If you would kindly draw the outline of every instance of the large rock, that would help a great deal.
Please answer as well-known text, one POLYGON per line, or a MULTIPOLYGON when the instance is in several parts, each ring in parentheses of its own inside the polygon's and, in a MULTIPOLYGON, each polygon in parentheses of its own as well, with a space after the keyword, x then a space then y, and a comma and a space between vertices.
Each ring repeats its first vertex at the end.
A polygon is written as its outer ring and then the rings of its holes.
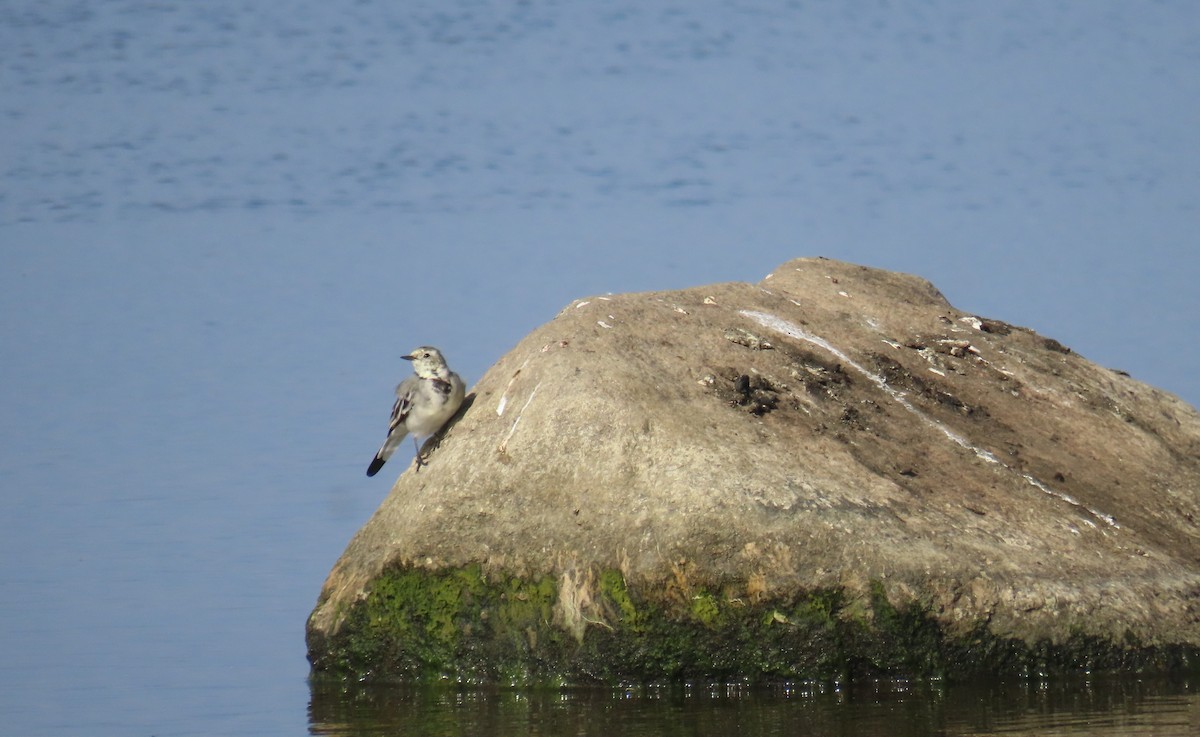
POLYGON ((316 674, 502 679, 775 678, 835 676, 862 671, 957 672, 963 670, 1187 664, 1200 640, 1200 418, 1192 406, 1116 371, 1097 366, 1057 342, 1032 331, 957 311, 924 279, 821 259, 785 263, 759 284, 728 283, 680 291, 582 298, 528 336, 487 373, 422 470, 409 467, 333 568, 308 624, 310 656, 316 674))

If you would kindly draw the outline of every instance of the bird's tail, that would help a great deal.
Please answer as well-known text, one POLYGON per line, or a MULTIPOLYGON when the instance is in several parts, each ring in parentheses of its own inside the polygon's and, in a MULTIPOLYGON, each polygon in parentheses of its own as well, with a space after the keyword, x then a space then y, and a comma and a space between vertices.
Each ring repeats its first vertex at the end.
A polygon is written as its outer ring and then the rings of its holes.
POLYGON ((383 466, 393 453, 403 439, 406 433, 402 431, 390 433, 383 446, 378 451, 368 468, 366 474, 369 477, 374 476, 383 466))
POLYGON ((386 461, 386 459, 377 454, 369 466, 366 473, 367 477, 373 477, 382 467, 386 461))

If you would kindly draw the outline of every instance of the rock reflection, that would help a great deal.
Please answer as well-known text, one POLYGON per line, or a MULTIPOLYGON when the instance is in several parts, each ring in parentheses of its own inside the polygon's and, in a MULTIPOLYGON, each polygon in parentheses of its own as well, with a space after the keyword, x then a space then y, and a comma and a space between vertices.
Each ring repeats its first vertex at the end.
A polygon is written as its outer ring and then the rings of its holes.
POLYGON ((1194 678, 1160 679, 1106 678, 1088 680, 993 682, 948 685, 937 681, 880 680, 867 683, 794 682, 766 688, 726 684, 693 684, 615 688, 542 689, 313 683, 310 707, 310 733, 335 737, 386 735, 427 735, 431 737, 520 734, 550 737, 626 735, 636 737, 687 735, 697 737, 735 734, 917 737, 927 735, 1065 735, 1182 737, 1200 734, 1200 703, 1194 678))

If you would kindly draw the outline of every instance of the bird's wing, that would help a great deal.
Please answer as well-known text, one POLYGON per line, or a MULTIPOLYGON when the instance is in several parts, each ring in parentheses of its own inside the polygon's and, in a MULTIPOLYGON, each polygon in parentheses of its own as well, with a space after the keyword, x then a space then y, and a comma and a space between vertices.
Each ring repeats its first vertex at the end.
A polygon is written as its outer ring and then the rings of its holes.
POLYGON ((414 404, 419 385, 419 379, 415 376, 409 378, 397 385, 396 390, 397 398, 392 408, 389 425, 388 436, 392 435, 398 428, 404 430, 403 425, 414 404))
POLYGON ((367 476, 374 476, 390 457, 407 433, 407 429, 404 423, 414 404, 416 393, 419 389, 419 379, 414 376, 400 383, 396 388, 397 398, 393 406, 390 418, 388 431, 385 441, 376 454, 367 471, 367 476))

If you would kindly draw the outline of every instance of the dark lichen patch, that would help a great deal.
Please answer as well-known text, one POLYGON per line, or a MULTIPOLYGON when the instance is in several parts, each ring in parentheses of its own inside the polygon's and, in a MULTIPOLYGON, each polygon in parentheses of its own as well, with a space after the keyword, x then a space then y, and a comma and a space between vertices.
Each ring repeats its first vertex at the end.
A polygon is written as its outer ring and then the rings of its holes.
POLYGON ((1047 350, 1065 354, 1071 354, 1072 350, 1058 341, 1052 338, 1044 337, 1046 338, 1042 338, 1042 344, 1047 350))
POLYGON ((753 604, 732 595, 732 586, 691 587, 689 599, 662 595, 662 586, 631 586, 616 569, 598 572, 591 594, 591 618, 580 639, 564 630, 554 616, 559 594, 553 576, 524 579, 473 566, 435 571, 413 568, 393 568, 378 579, 367 596, 352 607, 339 631, 329 639, 310 631, 309 647, 314 676, 357 680, 454 681, 523 684, 643 683, 713 680, 766 683, 802 678, 841 679, 884 675, 912 677, 969 677, 983 674, 1019 676, 1101 670, 1195 670, 1200 662, 1196 648, 1155 648, 1128 638, 1115 642, 1079 635, 1063 643, 1027 643, 991 635, 982 624, 966 635, 948 636, 927 609, 915 601, 900 607, 890 601, 883 581, 871 582, 866 592, 851 595, 840 589, 817 589, 788 596, 760 597, 753 604))
POLYGON ((971 417, 975 419, 986 419, 991 415, 985 407, 966 403, 943 385, 912 372, 905 366, 891 357, 876 352, 870 355, 873 364, 889 386, 895 389, 901 389, 914 396, 924 399, 927 407, 939 407, 952 410, 957 414, 971 417))
POLYGON ((723 378, 730 383, 718 387, 718 393, 730 406, 743 408, 751 414, 760 417, 777 409, 779 404, 781 389, 764 376, 740 373, 735 369, 725 369, 723 378))
POLYGON ((779 391, 766 377, 758 376, 750 376, 748 372, 733 378, 733 394, 730 403, 739 407, 744 407, 748 412, 756 417, 761 417, 779 406, 779 391))
POLYGON ((983 332, 1002 336, 1011 334, 1014 329, 1019 329, 1003 321, 991 319, 980 319, 979 330, 983 332))
POLYGON ((806 394, 812 398, 839 400, 853 384, 850 375, 840 363, 828 359, 814 352, 795 348, 787 348, 780 351, 787 359, 791 373, 802 386, 806 394))

